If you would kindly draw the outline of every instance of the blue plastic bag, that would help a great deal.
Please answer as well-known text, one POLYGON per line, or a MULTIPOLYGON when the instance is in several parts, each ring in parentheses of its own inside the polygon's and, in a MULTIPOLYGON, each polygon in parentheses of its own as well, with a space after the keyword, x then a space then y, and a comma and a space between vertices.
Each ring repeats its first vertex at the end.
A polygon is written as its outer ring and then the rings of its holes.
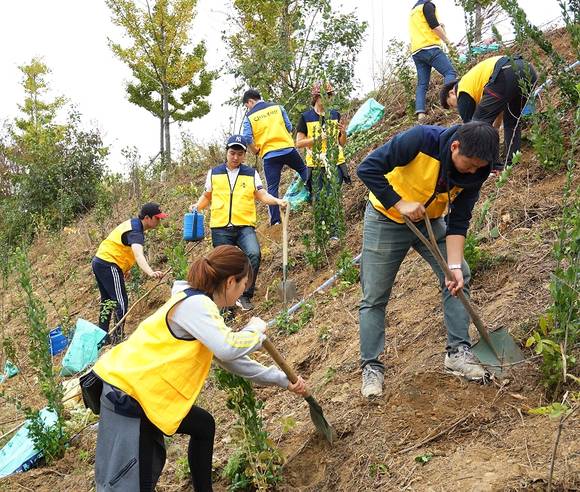
POLYGON ((347 136, 357 132, 367 130, 374 126, 379 121, 380 121, 384 114, 384 107, 374 99, 371 98, 361 105, 352 118, 347 128, 347 136))
MULTIPOLYGON (((36 462, 43 455, 35 447, 33 442, 29 435, 28 428, 29 425, 28 420, 23 426, 0 451, 0 478, 19 472, 23 472, 33 467, 36 462)), ((46 407, 39 412, 45 428, 50 428, 55 425, 57 419, 57 415, 53 410, 49 410, 46 407)))
POLYGON ((85 320, 78 318, 73 338, 62 361, 62 366, 61 375, 66 376, 74 375, 81 372, 90 365, 94 363, 98 356, 98 350, 99 344, 107 334, 97 326, 85 320))
POLYGON ((302 179, 298 173, 296 173, 294 178, 284 196, 284 199, 288 201, 292 211, 298 210, 302 205, 302 204, 307 203, 310 198, 310 194, 304 183, 302 179))

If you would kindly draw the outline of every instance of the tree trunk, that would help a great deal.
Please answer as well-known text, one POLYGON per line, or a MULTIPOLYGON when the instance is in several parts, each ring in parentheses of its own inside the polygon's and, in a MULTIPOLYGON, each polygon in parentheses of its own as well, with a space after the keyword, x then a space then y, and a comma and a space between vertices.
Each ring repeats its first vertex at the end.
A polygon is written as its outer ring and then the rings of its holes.
POLYGON ((159 117, 160 123, 160 149, 159 156, 161 160, 163 167, 165 164, 165 157, 164 136, 164 122, 163 117, 159 117))
POLYGON ((473 40, 474 44, 480 44, 482 40, 482 30, 484 22, 484 13, 483 9, 480 4, 475 7, 475 16, 474 35, 473 40))
POLYGON ((166 85, 163 85, 163 116, 164 122, 165 144, 165 165, 166 167, 171 165, 171 158, 170 135, 169 118, 168 95, 168 89, 166 85))

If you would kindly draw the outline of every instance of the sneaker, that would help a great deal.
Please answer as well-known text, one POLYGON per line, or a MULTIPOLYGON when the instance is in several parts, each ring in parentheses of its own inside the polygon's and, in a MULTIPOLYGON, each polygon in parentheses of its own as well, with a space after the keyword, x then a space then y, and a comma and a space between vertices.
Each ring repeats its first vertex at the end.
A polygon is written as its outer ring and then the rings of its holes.
POLYGON ((248 311, 253 309, 254 307, 249 298, 245 296, 241 296, 236 302, 236 306, 240 308, 243 311, 248 311))
POLYGON ((464 345, 460 345, 455 351, 449 352, 446 355, 444 364, 446 369, 469 380, 480 380, 485 379, 487 373, 473 353, 470 348, 464 345))
POLYGON ((370 365, 366 365, 362 371, 362 383, 361 392, 364 397, 368 398, 374 396, 381 396, 383 391, 382 389, 384 380, 384 376, 383 372, 378 369, 373 367, 370 365))
POLYGON ((329 240, 332 242, 337 242, 339 241, 339 237, 335 235, 331 236, 329 240))
POLYGON ((423 121, 426 117, 426 114, 424 112, 420 112, 416 114, 417 118, 418 123, 419 122, 423 121))

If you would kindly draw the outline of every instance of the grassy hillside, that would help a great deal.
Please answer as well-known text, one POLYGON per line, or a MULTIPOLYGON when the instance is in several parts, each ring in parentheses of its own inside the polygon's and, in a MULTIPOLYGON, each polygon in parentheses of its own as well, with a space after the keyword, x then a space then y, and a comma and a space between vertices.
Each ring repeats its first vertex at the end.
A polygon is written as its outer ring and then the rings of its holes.
MULTIPOLYGON (((265 404, 263 415, 268 433, 285 458, 281 491, 460 490, 545 490, 558 422, 527 411, 547 403, 540 368, 540 359, 526 348, 527 363, 514 367, 508 380, 482 385, 467 383, 443 371, 445 336, 437 283, 427 265, 413 252, 403 263, 389 304, 384 397, 370 401, 360 397, 360 371, 358 367, 358 319, 359 285, 342 285, 314 297, 312 317, 295 335, 271 330, 272 341, 306 379, 338 433, 338 442, 332 448, 314 433, 306 405, 289 393, 275 388, 255 389, 265 404)), ((548 173, 540 164, 528 141, 524 141, 522 158, 485 219, 481 248, 487 260, 474 276, 471 298, 489 327, 506 327, 522 347, 551 303, 548 285, 554 266, 552 249, 556 236, 555 222, 561 215, 565 172, 548 173)), ((98 208, 58 234, 39 233, 30 251, 35 291, 45 302, 50 326, 79 317, 96 322, 99 297, 89 263, 101 239, 114 226, 136 212, 139 203, 155 198, 170 215, 163 228, 148 234, 146 252, 151 264, 163 270, 180 259, 181 216, 202 188, 206 170, 216 162, 202 159, 194 166, 181 164, 161 181, 144 180, 113 189, 113 205, 108 209, 98 208)), ((0 481, 0 490, 71 491, 92 490, 96 430, 89 426, 73 440, 64 458, 54 464, 0 481)), ((8 394, 25 396, 28 405, 43 406, 27 354, 25 305, 14 273, 2 291, 0 319, 4 337, 13 341, 21 374, 3 384, 8 394)), ((281 230, 267 226, 265 207, 260 206, 258 234, 263 252, 253 314, 270 321, 283 309, 275 287, 281 276, 281 230)), ((301 236, 310 227, 311 212, 305 209, 291 216, 290 277, 297 282, 300 292, 310 293, 333 273, 339 252, 338 245, 328 250, 328 266, 315 271, 306 262, 301 236)), ((390 85, 375 96, 387 106, 387 115, 377 128, 359 140, 350 161, 351 175, 364 155, 413 122, 406 119, 400 86, 390 85)), ((211 378, 197 403, 215 415, 217 426, 215 461, 216 478, 236 446, 231 434, 236 417, 225 407, 225 397, 211 378)), ((560 440, 554 472, 556 490, 580 489, 580 427, 577 415, 567 424, 560 440)), ((347 222, 346 248, 354 255, 361 251, 362 221, 368 191, 357 178, 351 186, 344 188, 343 199, 347 222)), ((185 439, 178 436, 168 439, 168 460, 157 491, 188 490, 185 439)), ((166 280, 134 310, 125 327, 128 334, 169 296, 171 279, 166 280)), ((4 403, 0 409, 0 433, 6 433, 23 418, 11 404, 4 403)), ((448 125, 459 121, 454 115, 435 109, 427 122, 448 125)), ((153 285, 156 281, 130 282, 130 304, 153 285)), ((208 239, 194 248, 193 259, 211 248, 208 239)), ((483 199, 495 190, 495 179, 489 179, 482 192, 483 199)), ((215 490, 227 490, 227 482, 219 478, 215 490)), ((242 326, 248 316, 238 315, 235 325, 242 326)), ((433 85, 428 100, 435 101, 437 87, 433 85)), ((257 353, 258 360, 269 364, 266 354, 257 353)), ((552 37, 564 48, 561 32, 552 37)), ((283 184, 287 187, 291 175, 286 171, 283 184)))

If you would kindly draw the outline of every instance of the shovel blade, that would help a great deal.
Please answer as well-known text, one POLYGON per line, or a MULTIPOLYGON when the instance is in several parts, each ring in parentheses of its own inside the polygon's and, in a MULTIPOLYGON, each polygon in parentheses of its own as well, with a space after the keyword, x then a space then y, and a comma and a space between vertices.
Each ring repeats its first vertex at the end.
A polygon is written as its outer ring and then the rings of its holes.
POLYGON ((524 355, 506 328, 501 328, 489 333, 490 340, 493 345, 493 349, 482 339, 472 346, 472 351, 477 357, 483 366, 491 372, 498 376, 502 376, 510 366, 508 365, 520 362, 524 360, 524 355), (498 356, 494 355, 494 349, 498 356))
POLYGON ((331 445, 336 437, 336 432, 328 422, 324 416, 322 408, 314 398, 312 395, 305 398, 309 406, 309 410, 311 419, 316 428, 323 437, 324 437, 331 445))
POLYGON ((279 296, 280 294, 280 299, 284 302, 288 302, 293 300, 297 298, 297 288, 295 282, 291 280, 287 280, 279 283, 278 288, 279 296))

